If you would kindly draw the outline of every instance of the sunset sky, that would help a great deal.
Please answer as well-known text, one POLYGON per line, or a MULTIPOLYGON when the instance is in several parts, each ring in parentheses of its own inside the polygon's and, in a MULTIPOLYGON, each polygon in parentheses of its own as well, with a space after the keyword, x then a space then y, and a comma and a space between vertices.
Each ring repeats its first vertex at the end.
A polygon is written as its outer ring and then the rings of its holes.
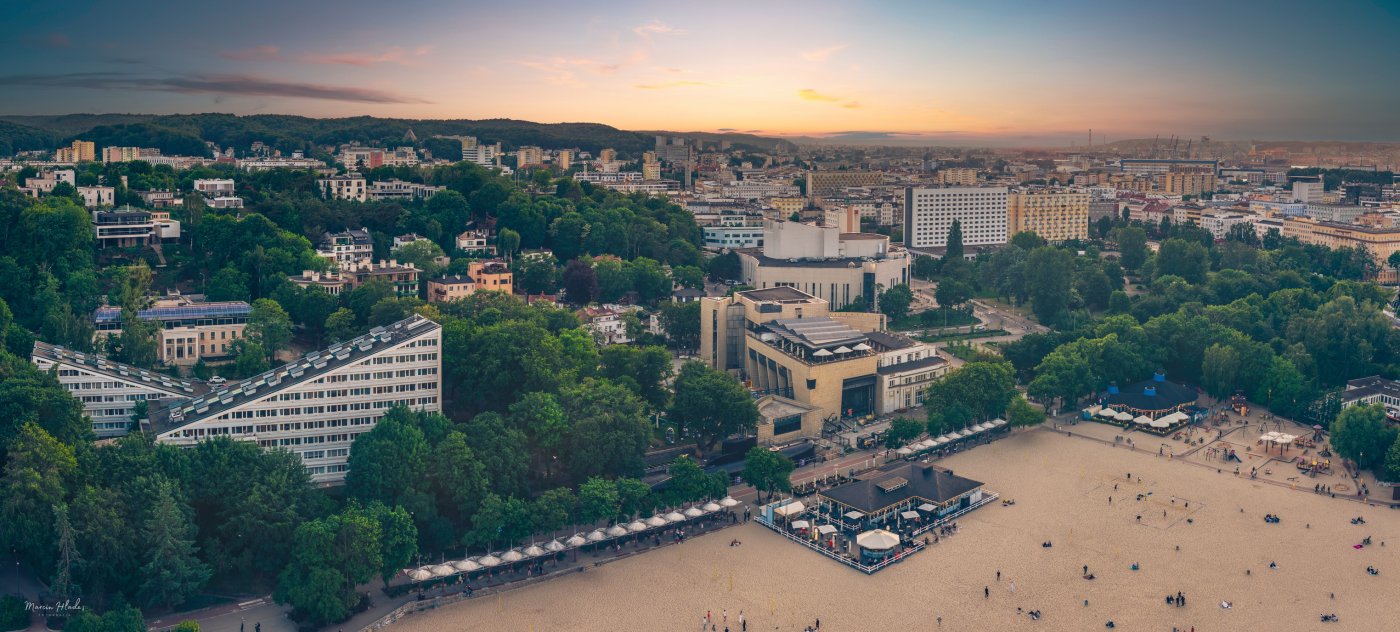
POLYGON ((931 138, 969 141, 1082 142, 1091 127, 1097 140, 1172 134, 1237 139, 1400 140, 1400 2, 1335 0, 1330 2, 1084 2, 1004 1, 962 2, 542 2, 369 1, 108 2, 81 1, 10 3, 0 24, 0 112, 12 114, 95 112, 183 112, 285 113, 324 117, 367 115, 424 118, 514 118, 546 122, 589 121, 633 129, 753 131, 766 134, 816 134, 858 131, 913 133, 931 138))

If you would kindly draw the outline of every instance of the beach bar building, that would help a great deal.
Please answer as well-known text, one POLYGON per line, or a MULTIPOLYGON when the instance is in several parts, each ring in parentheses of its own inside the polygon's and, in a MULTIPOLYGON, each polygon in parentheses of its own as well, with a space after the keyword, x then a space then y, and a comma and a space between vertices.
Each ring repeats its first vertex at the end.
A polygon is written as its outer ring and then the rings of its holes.
POLYGON ((954 475, 952 471, 926 463, 901 462, 862 476, 857 480, 817 493, 813 510, 824 519, 851 532, 864 532, 871 528, 902 525, 906 528, 896 531, 907 531, 913 514, 919 514, 918 523, 932 522, 976 505, 982 501, 985 493, 981 482, 954 475))
POLYGON ((1165 435, 1189 423, 1193 418, 1187 411, 1195 406, 1198 396, 1194 389, 1167 381, 1163 372, 1157 372, 1152 379, 1136 383, 1122 389, 1111 383, 1101 405, 1086 410, 1090 418, 1110 424, 1160 435, 1165 435))

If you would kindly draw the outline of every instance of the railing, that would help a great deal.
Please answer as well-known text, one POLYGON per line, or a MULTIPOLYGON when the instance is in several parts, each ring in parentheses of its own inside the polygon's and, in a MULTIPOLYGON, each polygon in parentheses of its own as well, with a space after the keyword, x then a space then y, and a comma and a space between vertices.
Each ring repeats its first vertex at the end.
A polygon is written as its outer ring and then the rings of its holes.
POLYGON ((905 546, 905 550, 874 565, 864 565, 843 555, 816 544, 804 537, 800 537, 769 521, 760 515, 756 521, 790 540, 798 543, 829 558, 861 571, 867 574, 871 574, 891 564, 902 560, 907 557, 924 549, 926 545, 920 541, 914 540, 905 546))
POLYGON ((978 501, 941 517, 934 521, 915 530, 912 535, 916 536, 943 525, 956 518, 999 498, 996 492, 984 492, 983 497, 978 501))

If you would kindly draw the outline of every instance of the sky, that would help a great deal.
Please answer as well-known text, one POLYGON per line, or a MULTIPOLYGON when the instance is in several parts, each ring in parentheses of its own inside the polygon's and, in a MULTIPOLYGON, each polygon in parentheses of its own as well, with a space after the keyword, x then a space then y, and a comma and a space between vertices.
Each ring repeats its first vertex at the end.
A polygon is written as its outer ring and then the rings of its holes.
POLYGON ((825 135, 862 132, 972 143, 1079 143, 1132 138, 1174 135, 1223 139, 1400 141, 1400 0, 1257 1, 889 1, 605 2, 306 0, 203 2, 69 0, 8 5, 0 24, 0 114, 217 112, 422 118, 508 118, 547 122, 596 122, 633 130, 740 131, 771 135, 825 135))

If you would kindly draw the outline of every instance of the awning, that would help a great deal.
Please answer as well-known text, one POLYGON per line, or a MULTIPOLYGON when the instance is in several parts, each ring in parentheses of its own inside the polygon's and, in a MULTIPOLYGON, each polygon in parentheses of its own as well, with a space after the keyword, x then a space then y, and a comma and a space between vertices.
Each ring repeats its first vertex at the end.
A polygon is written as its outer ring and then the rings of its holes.
POLYGON ((635 520, 627 525, 627 530, 631 532, 639 532, 644 531, 649 527, 646 523, 639 520, 635 520))
POLYGON ((936 511, 937 507, 929 503, 924 503, 918 507, 918 510, 926 512, 931 512, 936 511))
POLYGON ((845 512, 844 517, 851 520, 858 520, 864 518, 865 514, 861 512, 857 511, 850 511, 846 513, 845 512))
POLYGON ((1128 422, 1132 421, 1134 416, 1130 412, 1124 411, 1117 413, 1114 418, 1118 421, 1128 422))
POLYGON ((837 532, 837 527, 830 525, 819 525, 816 529, 817 533, 824 535, 828 535, 833 534, 837 532))
POLYGON ((1100 417, 1112 419, 1118 415, 1118 412, 1110 408, 1105 407, 1096 414, 1100 417))
POLYGON ((664 517, 664 519, 671 523, 675 523, 684 521, 685 517, 681 514, 675 511, 667 513, 664 517))
POLYGON ((792 528, 797 529, 806 529, 810 526, 807 520, 798 520, 791 523, 792 528))
POLYGON ((586 539, 591 542, 600 542, 608 539, 606 532, 600 529, 590 532, 586 537, 586 539))
POLYGON ((898 545, 900 541, 899 536, 891 532, 881 529, 877 529, 859 534, 856 538, 856 542, 861 548, 878 551, 891 549, 898 545))
POLYGON ((789 517, 801 514, 806 508, 804 504, 800 501, 793 501, 774 509, 775 514, 785 517, 789 517))
POLYGON ((614 525, 606 530, 606 535, 613 537, 618 537, 627 535, 628 531, 625 527, 618 525, 614 525))
POLYGON ((683 513, 687 518, 696 518, 700 517, 704 515, 703 511, 696 507, 691 507, 686 509, 683 513))
POLYGON ((494 567, 499 565, 502 563, 500 559, 491 555, 487 555, 477 559, 477 562, 484 567, 494 567))
POLYGON ((657 515, 647 519, 646 524, 650 527, 661 527, 666 525, 668 521, 661 515, 657 515))
POLYGON ((580 535, 576 534, 566 540, 564 544, 569 547, 576 547, 581 546, 587 543, 586 539, 580 535))
POLYGON ((921 517, 918 512, 914 511, 903 511, 900 515, 902 518, 910 520, 916 520, 921 517))
POLYGON ((833 353, 825 349, 819 349, 813 353, 814 356, 819 357, 825 357, 833 355, 833 353))
POLYGON ((995 427, 999 427, 1007 425, 1007 420, 999 418, 997 418, 988 423, 995 427))
POLYGON ((1144 415, 1141 415, 1132 420, 1135 423, 1141 425, 1147 425, 1151 423, 1152 419, 1144 415))
POLYGON ((459 572, 452 565, 445 564, 432 565, 434 566, 425 567, 427 571, 431 573, 436 577, 445 577, 453 575, 459 572))
POLYGON ((720 505, 713 502, 708 502, 701 506, 701 510, 708 513, 718 511, 722 508, 720 505))
POLYGON ((470 572, 481 569, 481 566, 476 562, 469 559, 464 559, 451 562, 449 564, 459 571, 464 572, 470 572))
POLYGON ((719 504, 724 507, 732 507, 741 503, 733 498, 727 496, 719 501, 719 504))
POLYGON ((515 550, 510 550, 500 556, 500 558, 503 562, 510 563, 520 561, 524 558, 523 554, 515 550))
POLYGON ((532 545, 521 551, 525 557, 539 557, 547 554, 547 552, 542 548, 536 545, 532 545))
POLYGON ((897 454, 903 456, 911 455, 914 451, 907 447, 901 447, 896 452, 897 454))

